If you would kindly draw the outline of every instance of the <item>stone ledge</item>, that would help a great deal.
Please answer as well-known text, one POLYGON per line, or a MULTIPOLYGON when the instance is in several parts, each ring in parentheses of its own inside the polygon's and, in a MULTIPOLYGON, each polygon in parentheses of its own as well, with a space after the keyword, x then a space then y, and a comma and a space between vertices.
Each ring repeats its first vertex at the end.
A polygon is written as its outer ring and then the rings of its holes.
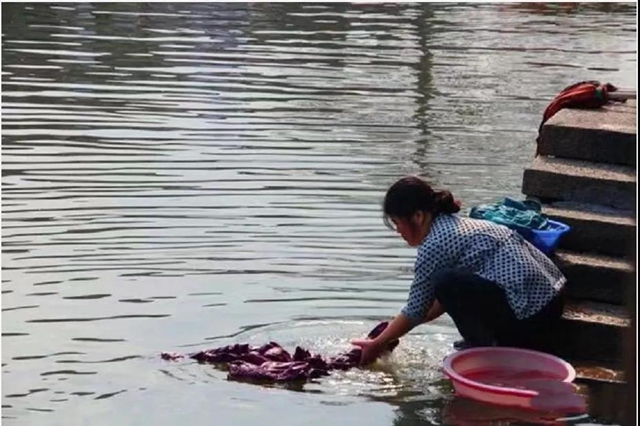
POLYGON ((571 301, 566 302, 563 317, 564 320, 598 324, 608 326, 623 328, 630 325, 630 318, 624 307, 602 303, 582 301, 571 301))
POLYGON ((622 259, 590 254, 570 252, 560 250, 555 253, 553 260, 566 277, 567 281, 565 288, 567 296, 573 299, 583 299, 611 303, 620 305, 624 304, 629 293, 628 287, 633 281, 634 269, 631 263, 622 259))
POLYGON ((587 360, 607 363, 619 367, 622 357, 622 335, 631 323, 624 307, 594 302, 570 300, 566 304, 564 313, 561 321, 553 336, 550 336, 551 352, 566 359, 579 360, 587 360))
POLYGON ((550 200, 583 202, 630 210, 635 206, 636 181, 634 168, 625 166, 549 157, 537 156, 531 166, 525 170, 523 178, 522 191, 525 195, 550 200))
POLYGON ((543 127, 547 125, 568 127, 587 130, 604 130, 633 136, 635 141, 636 129, 636 101, 630 100, 622 103, 613 102, 598 109, 586 109, 566 108, 561 110, 548 120, 543 127))
POLYGON ((560 240, 560 248, 585 253, 599 253, 604 255, 621 256, 626 256, 635 243, 636 225, 633 211, 608 208, 592 204, 565 202, 557 202, 543 206, 543 213, 554 219, 569 225, 573 229, 560 240))

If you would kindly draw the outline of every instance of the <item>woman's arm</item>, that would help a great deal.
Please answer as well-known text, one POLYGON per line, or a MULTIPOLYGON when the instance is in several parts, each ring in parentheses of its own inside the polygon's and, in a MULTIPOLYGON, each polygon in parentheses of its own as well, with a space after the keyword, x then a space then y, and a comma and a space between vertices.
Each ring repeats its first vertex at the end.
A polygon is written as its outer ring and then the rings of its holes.
POLYGON ((373 361, 386 347, 387 343, 393 340, 398 339, 404 335, 415 326, 404 314, 399 314, 394 318, 383 332, 374 339, 359 339, 350 341, 352 344, 361 348, 362 349, 361 364, 367 364, 373 361))
MULTIPOLYGON (((388 342, 399 339, 416 326, 403 314, 398 314, 391 322, 383 332, 379 336, 374 339, 358 339, 350 341, 352 344, 361 348, 362 352, 360 364, 367 364, 375 360, 380 353, 386 348, 388 342)), ((429 322, 441 316, 445 311, 441 304, 436 299, 425 317, 423 323, 429 322)))
POLYGON ((385 348, 387 343, 402 336, 419 324, 431 321, 444 313, 444 309, 435 298, 435 290, 431 282, 431 277, 433 273, 454 263, 453 254, 441 248, 440 243, 433 243, 422 245, 418 251, 418 255, 414 267, 414 279, 411 285, 407 303, 399 315, 395 317, 384 331, 374 339, 364 339, 352 340, 352 344, 362 349, 361 364, 365 364, 374 360, 385 348))
POLYGON ((434 300, 434 301, 423 321, 423 323, 426 323, 434 320, 439 317, 443 314, 445 313, 444 307, 437 301, 439 300, 434 300))

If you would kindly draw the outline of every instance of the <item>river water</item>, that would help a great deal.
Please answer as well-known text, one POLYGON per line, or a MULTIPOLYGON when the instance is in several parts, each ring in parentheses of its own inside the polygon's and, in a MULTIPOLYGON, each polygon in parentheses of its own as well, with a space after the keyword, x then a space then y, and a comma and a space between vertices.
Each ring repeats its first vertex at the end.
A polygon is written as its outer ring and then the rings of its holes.
POLYGON ((394 315, 404 302, 410 281, 414 251, 381 223, 380 202, 386 188, 404 174, 420 174, 439 187, 449 188, 467 207, 508 195, 519 196, 523 170, 532 160, 540 117, 548 101, 565 86, 584 79, 597 79, 626 87, 636 87, 636 5, 466 5, 444 4, 91 3, 37 4, 4 3, 2 7, 2 397, 3 425, 170 425, 183 421, 221 424, 398 425, 458 423, 468 420, 528 418, 529 414, 496 409, 453 398, 439 367, 458 335, 446 316, 409 334, 391 359, 370 369, 337 374, 300 387, 259 386, 227 381, 223 371, 189 362, 167 363, 158 358, 163 349, 187 352, 230 343, 278 341, 287 348, 302 345, 327 355, 349 349, 349 339, 363 336, 378 321, 394 315))

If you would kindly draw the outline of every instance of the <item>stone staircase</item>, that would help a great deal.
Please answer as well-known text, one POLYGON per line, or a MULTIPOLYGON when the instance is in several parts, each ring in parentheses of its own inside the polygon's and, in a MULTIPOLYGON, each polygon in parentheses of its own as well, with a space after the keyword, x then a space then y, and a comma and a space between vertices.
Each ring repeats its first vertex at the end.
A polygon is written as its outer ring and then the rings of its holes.
POLYGON ((624 382, 622 370, 623 348, 630 323, 629 301, 635 300, 636 285, 633 259, 630 255, 636 243, 635 205, 636 201, 636 166, 637 112, 635 99, 622 104, 611 104, 597 110, 564 109, 559 112, 543 126, 538 144, 538 155, 524 172, 522 191, 528 198, 535 198, 543 202, 543 212, 551 218, 570 225, 572 229, 563 239, 553 259, 568 279, 566 287, 567 303, 553 352, 571 361, 576 367, 579 382, 587 385, 591 406, 602 400, 620 401, 620 394, 611 393, 611 389, 624 382))

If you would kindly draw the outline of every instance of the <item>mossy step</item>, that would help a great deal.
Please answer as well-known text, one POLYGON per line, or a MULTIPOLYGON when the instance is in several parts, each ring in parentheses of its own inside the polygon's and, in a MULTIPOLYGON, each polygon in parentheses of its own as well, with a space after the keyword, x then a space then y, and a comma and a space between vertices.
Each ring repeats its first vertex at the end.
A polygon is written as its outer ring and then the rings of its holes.
POLYGON ((574 367, 576 371, 576 378, 575 383, 578 392, 586 397, 589 410, 590 416, 611 423, 619 423, 624 420, 623 416, 627 407, 628 399, 632 398, 630 386, 625 380, 625 376, 623 371, 609 366, 591 362, 572 361, 568 360, 574 367))
POLYGON ((551 157, 538 156, 524 172, 522 190, 525 195, 548 200, 561 201, 571 201, 591 203, 622 209, 632 210, 635 205, 636 172, 633 167, 551 157))
POLYGON ((592 361, 576 360, 578 361, 566 360, 571 363, 576 372, 576 382, 581 383, 596 382, 600 382, 622 384, 626 384, 624 371, 612 365, 605 363, 600 363, 592 361))
POLYGON ((572 228, 570 232, 564 235, 560 243, 560 248, 580 252, 588 252, 616 256, 626 256, 635 244, 636 227, 634 214, 632 210, 623 210, 585 203, 569 202, 555 202, 543 206, 543 213, 554 219, 567 224, 572 228))
POLYGON ((622 339, 623 333, 630 324, 629 316, 625 307, 609 304, 588 301, 574 300, 567 300, 560 325, 556 331, 554 352, 563 357, 576 360, 585 360, 609 362, 613 365, 618 365, 622 358, 622 339))
POLYGON ((608 326, 625 327, 630 324, 630 319, 625 307, 610 304, 587 301, 569 300, 565 304, 563 319, 570 321, 576 321, 601 324, 608 326))
POLYGON ((624 103, 611 103, 599 109, 563 109, 557 113, 543 125, 538 143, 538 153, 542 155, 634 166, 636 165, 637 110, 635 101, 628 101, 624 103))
POLYGON ((623 305, 630 293, 629 285, 634 285, 634 269, 631 263, 622 259, 592 254, 580 253, 558 250, 553 257, 553 260, 568 280, 565 289, 567 296, 573 299, 582 299, 623 305))

